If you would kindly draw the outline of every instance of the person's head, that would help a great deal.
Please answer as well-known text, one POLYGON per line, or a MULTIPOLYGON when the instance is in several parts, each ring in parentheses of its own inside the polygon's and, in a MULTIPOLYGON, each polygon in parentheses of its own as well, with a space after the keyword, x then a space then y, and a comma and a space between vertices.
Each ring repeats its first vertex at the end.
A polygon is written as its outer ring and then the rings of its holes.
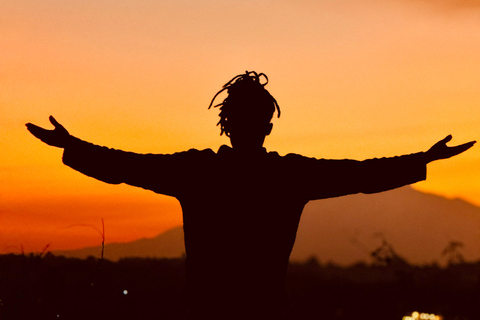
POLYGON ((221 103, 213 107, 220 107, 220 121, 216 124, 221 126, 221 135, 224 133, 229 137, 234 148, 243 149, 253 149, 262 147, 265 138, 271 131, 273 126, 271 120, 276 109, 280 117, 280 110, 276 101, 273 97, 264 87, 268 82, 268 78, 264 73, 249 72, 247 70, 245 74, 238 75, 224 85, 222 89, 215 95, 210 104, 209 108, 212 106, 215 99, 221 92, 227 90, 228 94, 227 98, 221 103), (265 83, 259 82, 262 76, 266 79, 265 83))

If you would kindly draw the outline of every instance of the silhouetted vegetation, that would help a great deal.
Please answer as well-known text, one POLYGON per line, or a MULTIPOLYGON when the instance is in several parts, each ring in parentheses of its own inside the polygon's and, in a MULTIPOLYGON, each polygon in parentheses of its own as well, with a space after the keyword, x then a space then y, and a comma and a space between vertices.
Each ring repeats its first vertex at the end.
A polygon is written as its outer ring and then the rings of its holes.
MULTIPOLYGON (((0 255, 0 319, 179 319, 181 312, 181 298, 184 281, 184 259, 125 259, 115 263, 107 260, 101 261, 92 257, 84 260, 53 256, 48 253, 44 255, 0 255)), ((320 263, 313 258, 304 263, 291 263, 289 268, 288 289, 292 319, 394 319, 401 320, 403 316, 417 310, 439 314, 447 320, 461 319, 465 320, 478 319, 480 290, 480 263, 457 263, 441 269, 438 265, 414 266, 404 263, 377 264, 371 265, 361 264, 345 267, 320 263)))

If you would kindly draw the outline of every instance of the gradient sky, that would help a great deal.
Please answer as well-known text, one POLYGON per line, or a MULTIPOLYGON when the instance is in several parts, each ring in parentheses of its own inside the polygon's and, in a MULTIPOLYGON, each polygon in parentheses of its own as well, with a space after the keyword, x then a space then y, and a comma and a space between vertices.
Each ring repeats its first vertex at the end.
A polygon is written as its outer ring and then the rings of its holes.
MULTIPOLYGON (((47 245, 53 250, 100 245, 101 218, 105 220, 107 242, 128 241, 157 234, 181 223, 180 207, 174 199, 131 187, 107 185, 73 171, 61 163, 61 150, 47 146, 32 137, 25 128, 27 121, 49 128, 48 116, 53 115, 75 136, 94 143, 136 152, 169 153, 194 148, 217 148, 229 140, 219 134, 217 110, 207 110, 211 97, 232 77, 249 69, 266 73, 271 81, 266 88, 277 98, 283 117, 274 120, 274 130, 264 146, 281 154, 293 152, 320 158, 347 158, 362 159, 424 151, 451 132, 455 144, 479 139, 480 101, 480 1, 474 0, 313 0, 237 1, 215 0, 114 1, 110 0, 83 1, 49 0, 40 1, 0 0, 0 147, 0 252, 39 251, 47 245)), ((480 206, 480 150, 477 145, 465 155, 428 165, 428 181, 415 184, 416 189, 451 197, 460 197, 480 206)))

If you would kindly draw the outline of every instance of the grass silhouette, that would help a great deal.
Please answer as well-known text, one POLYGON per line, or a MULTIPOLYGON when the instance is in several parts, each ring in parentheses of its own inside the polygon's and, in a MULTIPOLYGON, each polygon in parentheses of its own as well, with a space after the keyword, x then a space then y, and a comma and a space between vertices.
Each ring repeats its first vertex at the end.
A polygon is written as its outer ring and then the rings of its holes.
MULTIPOLYGON (((182 319, 182 292, 184 284, 184 259, 147 259, 133 258, 112 262, 106 259, 99 265, 100 258, 74 259, 46 254, 14 255, 0 255, 0 319, 53 319, 57 318, 70 319, 182 319)), ((398 319, 418 309, 442 315, 445 320, 461 319, 476 320, 480 307, 477 300, 480 292, 480 263, 456 263, 443 268, 437 265, 419 266, 405 265, 400 271, 391 265, 361 264, 344 267, 331 264, 321 264, 314 257, 303 263, 290 263, 288 284, 291 319, 398 319)))

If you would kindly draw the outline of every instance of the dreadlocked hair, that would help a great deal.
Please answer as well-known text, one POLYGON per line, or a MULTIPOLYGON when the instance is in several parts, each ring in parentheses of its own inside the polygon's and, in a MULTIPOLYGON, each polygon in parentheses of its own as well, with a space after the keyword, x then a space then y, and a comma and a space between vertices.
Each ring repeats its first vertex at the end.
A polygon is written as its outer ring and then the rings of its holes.
POLYGON ((276 109, 279 119, 280 115, 280 108, 274 97, 264 88, 268 82, 268 77, 263 73, 258 74, 254 71, 246 71, 245 74, 241 74, 236 76, 226 83, 218 93, 212 99, 208 109, 210 109, 218 95, 227 89, 228 96, 220 103, 212 107, 220 107, 220 111, 219 115, 220 119, 217 125, 220 125, 221 129, 220 136, 224 133, 230 137, 228 126, 228 119, 236 116, 247 111, 254 112, 259 121, 263 121, 269 124, 276 109), (262 76, 267 80, 263 83, 259 82, 262 76))

